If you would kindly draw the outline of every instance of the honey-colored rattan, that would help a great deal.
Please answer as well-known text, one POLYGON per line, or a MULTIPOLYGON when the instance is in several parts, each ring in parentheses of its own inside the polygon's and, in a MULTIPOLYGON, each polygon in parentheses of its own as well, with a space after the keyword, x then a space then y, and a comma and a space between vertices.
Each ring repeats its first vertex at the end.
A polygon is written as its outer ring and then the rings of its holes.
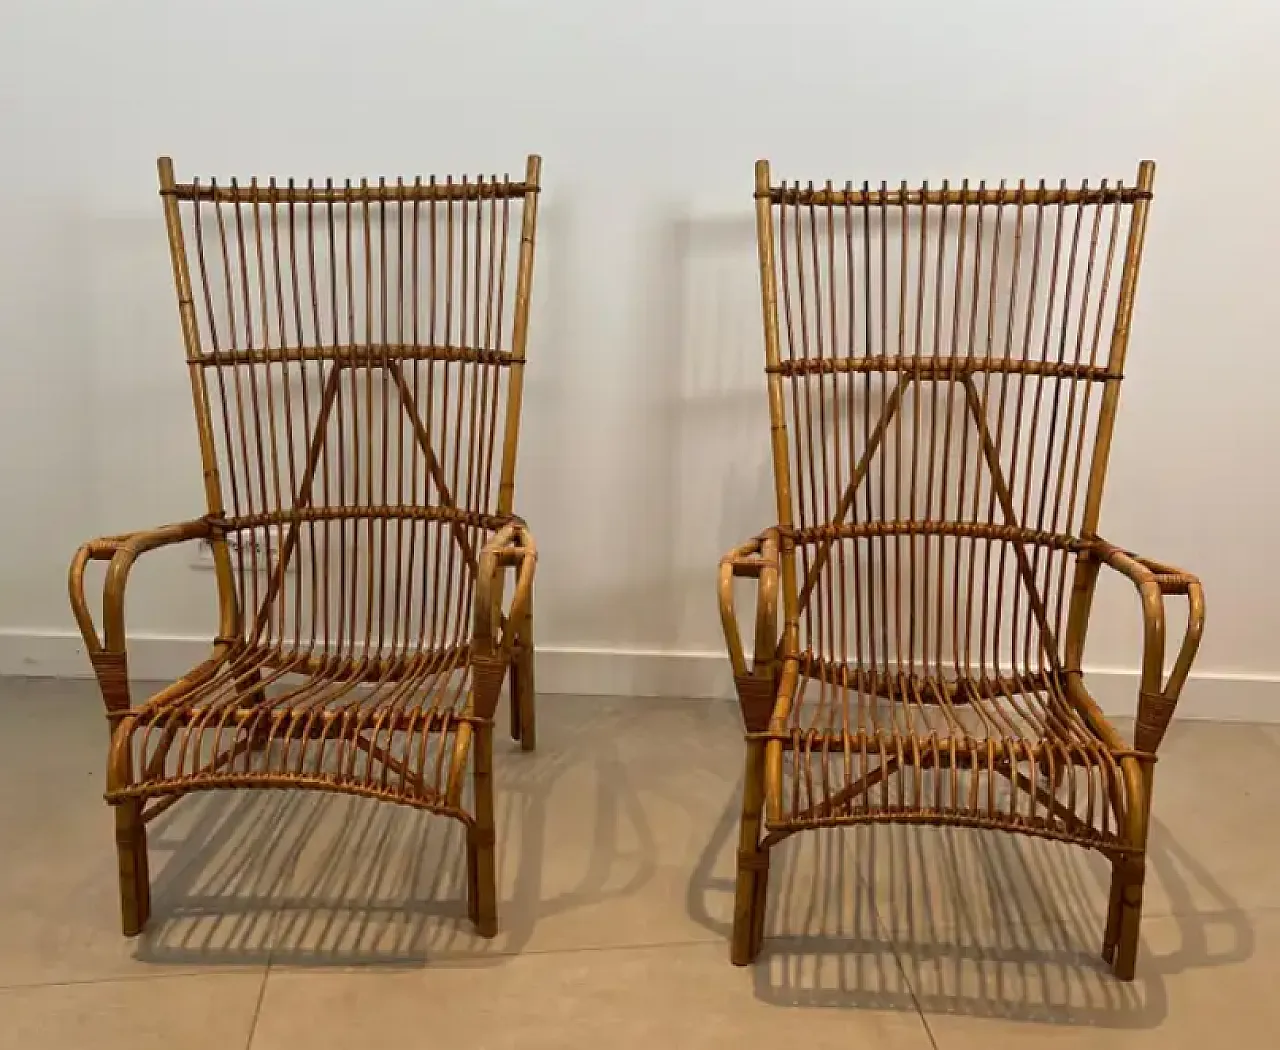
POLYGON ((778 524, 725 556, 719 577, 722 618, 748 736, 732 953, 734 963, 749 964, 762 948, 770 847, 801 830, 879 822, 947 824, 1036 835, 1098 849, 1112 861, 1113 875, 1103 954, 1123 980, 1134 976, 1155 755, 1191 666, 1203 628, 1203 595, 1196 577, 1125 552, 1100 538, 1097 528, 1155 168, 1144 161, 1134 185, 946 184, 939 187, 772 185, 766 161, 756 168, 756 210, 778 524), (1084 686, 1081 663, 1095 583, 1104 565, 1130 578, 1140 593, 1145 634, 1135 736, 1128 742, 1106 720, 1084 686), (1190 605, 1186 633, 1169 674, 1165 674, 1165 597, 1183 595, 1190 605), (750 654, 742 640, 733 603, 736 578, 756 580, 756 618, 750 654))
POLYGON ((136 935, 150 915, 145 823, 191 792, 227 788, 312 788, 388 800, 456 818, 467 827, 469 915, 484 936, 496 932, 492 717, 510 671, 512 735, 529 751, 535 742, 532 609, 535 545, 523 521, 512 512, 541 161, 531 156, 522 182, 497 177, 361 181, 176 182, 170 160, 159 161, 160 184, 203 463, 206 514, 188 523, 88 542, 76 555, 70 573, 71 602, 102 690, 111 731, 106 798, 115 810, 123 931, 136 935), (124 603, 130 568, 145 551, 184 541, 209 545, 221 623, 208 660, 136 707, 129 692, 124 603), (85 566, 107 561, 100 631, 85 600, 85 566))

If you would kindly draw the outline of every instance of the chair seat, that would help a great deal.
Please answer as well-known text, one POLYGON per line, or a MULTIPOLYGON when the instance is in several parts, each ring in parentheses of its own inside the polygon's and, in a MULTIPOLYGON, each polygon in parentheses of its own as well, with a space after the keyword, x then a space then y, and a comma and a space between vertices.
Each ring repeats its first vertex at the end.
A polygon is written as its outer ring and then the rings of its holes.
POLYGON ((1127 805, 1127 782, 1120 765, 1132 752, 1114 747, 1069 701, 1057 675, 1046 673, 978 677, 910 671, 873 673, 804 654, 790 686, 790 718, 780 742, 784 752, 781 777, 770 779, 766 822, 775 838, 806 827, 882 822, 942 823, 1000 828, 1095 846, 1121 844, 1124 820, 1111 799, 1118 797, 1127 805))
POLYGON ((471 671, 467 646, 395 656, 377 655, 363 658, 241 645, 203 664, 129 713, 115 726, 114 749, 128 748, 127 773, 111 779, 107 800, 168 795, 176 791, 240 787, 310 787, 380 797, 459 816, 449 787, 466 762, 466 749, 451 746, 456 728, 470 721, 471 671))

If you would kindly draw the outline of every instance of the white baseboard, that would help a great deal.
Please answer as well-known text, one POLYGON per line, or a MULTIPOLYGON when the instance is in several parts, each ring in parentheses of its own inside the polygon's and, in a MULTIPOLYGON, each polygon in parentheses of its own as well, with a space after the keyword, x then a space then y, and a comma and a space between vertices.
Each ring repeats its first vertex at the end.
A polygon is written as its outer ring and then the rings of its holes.
MULTIPOLYGON (((582 695, 730 699, 734 696, 731 674, 724 654, 715 652, 556 647, 538 648, 537 679, 539 692, 582 695)), ((1208 672, 1192 676, 1178 706, 1179 718, 1280 724, 1280 675, 1250 675, 1208 672)), ((0 676, 83 678, 92 675, 81 638, 73 632, 27 631, 0 628, 0 676)), ((130 639, 130 674, 139 680, 175 679, 209 654, 209 641, 193 637, 143 634, 130 639)), ((1138 675, 1133 669, 1089 669, 1086 680, 1103 710, 1111 716, 1133 715, 1136 702, 1138 675)))

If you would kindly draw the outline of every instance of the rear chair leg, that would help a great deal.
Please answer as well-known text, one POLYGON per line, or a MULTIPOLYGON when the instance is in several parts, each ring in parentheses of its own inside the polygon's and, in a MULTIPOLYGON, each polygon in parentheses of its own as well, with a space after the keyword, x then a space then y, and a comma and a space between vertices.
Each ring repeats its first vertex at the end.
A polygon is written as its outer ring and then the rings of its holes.
POLYGON ((125 936, 136 936, 142 932, 150 916, 150 886, 145 825, 142 818, 142 802, 132 799, 114 805, 122 929, 125 936))
POLYGON ((755 884, 755 899, 753 907, 752 958, 758 957, 763 945, 765 933, 765 923, 767 908, 767 892, 769 873, 770 852, 762 849, 758 854, 762 864, 757 869, 755 884))
POLYGON ((536 746, 536 728, 532 594, 517 635, 510 678, 511 739, 520 740, 523 751, 533 751, 536 746))
POLYGON ((468 913, 480 936, 491 939, 497 932, 496 834, 494 812, 494 792, 492 772, 492 724, 477 724, 474 740, 474 791, 476 810, 475 823, 468 828, 468 913))
POLYGON ((466 831, 467 880, 466 885, 468 919, 474 924, 478 924, 479 912, 478 907, 479 903, 478 880, 479 865, 474 828, 468 824, 466 831))
POLYGON ((509 702, 510 736, 513 741, 521 741, 523 736, 523 722, 521 708, 519 701, 520 689, 520 673, 518 662, 514 662, 510 670, 509 685, 509 702))
POLYGON ((511 692, 510 698, 513 739, 519 740, 524 751, 533 751, 536 747, 536 723, 533 648, 522 643, 516 654, 511 670, 510 688, 511 692))
POLYGON ((745 966, 753 962, 760 952, 763 941, 767 894, 769 851, 760 847, 764 788, 764 741, 748 740, 740 832, 731 953, 731 960, 734 965, 745 966))

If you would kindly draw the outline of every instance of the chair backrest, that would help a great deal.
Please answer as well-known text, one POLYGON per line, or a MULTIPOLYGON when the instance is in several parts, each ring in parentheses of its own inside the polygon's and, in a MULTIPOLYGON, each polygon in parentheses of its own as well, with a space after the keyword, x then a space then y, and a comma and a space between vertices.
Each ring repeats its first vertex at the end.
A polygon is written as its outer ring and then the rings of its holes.
POLYGON ((494 177, 376 180, 176 182, 170 159, 160 158, 159 174, 203 459, 208 513, 224 538, 213 545, 221 585, 233 590, 245 641, 293 649, 352 655, 456 647, 467 639, 474 570, 486 533, 511 519, 541 160, 530 156, 523 182, 494 177))
POLYGON ((778 519, 783 539, 783 604, 792 648, 838 675, 853 667, 874 676, 992 677, 1060 672, 1062 627, 1071 589, 1068 565, 1094 538, 1127 343, 1154 165, 1143 161, 1134 187, 1105 181, 1096 186, 945 183, 934 187, 771 184, 767 161, 756 168, 756 205, 778 519))

